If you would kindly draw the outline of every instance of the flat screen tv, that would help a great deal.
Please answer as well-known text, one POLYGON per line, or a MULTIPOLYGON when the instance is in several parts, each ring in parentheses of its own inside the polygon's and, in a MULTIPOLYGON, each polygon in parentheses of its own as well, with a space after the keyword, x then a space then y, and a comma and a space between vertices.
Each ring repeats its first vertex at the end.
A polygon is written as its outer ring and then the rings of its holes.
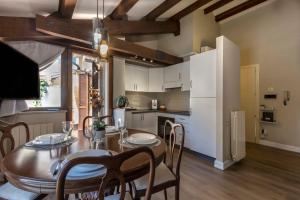
POLYGON ((40 91, 39 87, 40 82, 39 77, 39 69, 38 64, 23 54, 6 44, 0 41, 0 100, 10 99, 13 100, 18 100, 22 99, 26 100, 35 99, 40 99, 40 91))

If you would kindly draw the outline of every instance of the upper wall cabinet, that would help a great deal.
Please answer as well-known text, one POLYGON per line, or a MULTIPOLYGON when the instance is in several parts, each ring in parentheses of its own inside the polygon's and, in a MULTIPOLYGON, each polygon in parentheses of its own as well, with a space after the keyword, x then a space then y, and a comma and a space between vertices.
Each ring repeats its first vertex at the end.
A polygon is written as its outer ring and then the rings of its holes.
POLYGON ((164 68, 149 68, 149 92, 164 92, 164 68))
POLYGON ((190 74, 189 70, 190 66, 190 62, 188 61, 181 63, 167 67, 165 68, 164 73, 164 87, 167 88, 176 88, 181 87, 182 91, 186 91, 190 90, 190 74))
POLYGON ((181 78, 181 74, 180 69, 181 65, 179 64, 175 64, 177 65, 174 65, 164 68, 164 87, 167 88, 172 88, 181 87, 181 81, 180 83, 181 78))
POLYGON ((190 61, 186 61, 186 62, 181 63, 180 71, 181 75, 180 74, 181 82, 181 90, 184 91, 189 91, 190 89, 190 61))
POLYGON ((148 68, 134 65, 128 64, 126 64, 125 71, 125 89, 126 91, 130 91, 147 92, 148 90, 149 72, 148 68))

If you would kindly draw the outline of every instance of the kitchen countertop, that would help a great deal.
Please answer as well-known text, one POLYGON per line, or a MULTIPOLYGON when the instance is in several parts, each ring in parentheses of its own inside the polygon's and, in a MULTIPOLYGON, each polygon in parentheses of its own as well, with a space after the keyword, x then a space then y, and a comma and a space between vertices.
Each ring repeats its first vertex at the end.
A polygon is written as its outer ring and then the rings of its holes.
POLYGON ((172 114, 179 115, 190 116, 190 111, 186 111, 170 110, 160 110, 144 109, 126 109, 126 111, 131 111, 133 115, 134 114, 149 113, 157 112, 159 113, 163 113, 172 114))

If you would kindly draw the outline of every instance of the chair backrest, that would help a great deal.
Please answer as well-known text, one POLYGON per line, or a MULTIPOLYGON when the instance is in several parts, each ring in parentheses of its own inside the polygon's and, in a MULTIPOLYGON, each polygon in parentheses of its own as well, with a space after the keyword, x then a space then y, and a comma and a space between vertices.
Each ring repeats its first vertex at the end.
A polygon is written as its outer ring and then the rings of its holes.
POLYGON ((114 124, 114 120, 113 116, 107 115, 106 116, 98 117, 94 118, 96 117, 90 116, 86 116, 83 120, 83 133, 85 137, 87 135, 85 135, 86 133, 87 123, 89 119, 94 119, 92 118, 97 119, 99 119, 97 120, 104 121, 102 120, 107 119, 109 120, 109 124, 112 125, 114 124))
MULTIPOLYGON (((169 168, 173 172, 174 163, 175 159, 175 146, 177 145, 179 148, 178 156, 177 157, 177 161, 175 165, 175 170, 176 168, 175 174, 178 179, 180 176, 180 169, 182 154, 184 146, 185 134, 185 130, 183 125, 181 124, 176 124, 168 120, 166 120, 164 128, 164 140, 166 141, 167 145, 167 154, 169 157, 169 159, 170 163, 167 163, 169 168), (169 135, 169 138, 167 138, 165 137, 169 134, 167 133, 166 132, 167 126, 170 126, 171 128, 169 135), (181 131, 181 138, 176 136, 180 135, 178 133, 178 131, 181 131), (178 143, 177 144, 177 139, 179 138, 182 140, 178 143)), ((166 159, 165 157, 165 161, 166 163, 166 159)))
POLYGON ((66 178, 69 171, 75 166, 79 164, 100 164, 106 166, 106 174, 102 178, 101 184, 100 184, 98 192, 98 200, 104 200, 104 192, 108 185, 113 181, 119 180, 121 191, 120 196, 120 200, 122 200, 125 198, 126 186, 125 179, 121 171, 121 167, 123 162, 139 154, 145 154, 149 158, 150 168, 148 186, 145 197, 146 200, 150 200, 151 196, 154 179, 155 171, 155 164, 154 155, 151 149, 147 147, 141 147, 135 149, 118 154, 114 156, 89 157, 80 157, 72 159, 66 163, 58 176, 58 179, 56 187, 56 200, 64 200, 64 187, 66 178))
POLYGON ((0 152, 3 158, 7 153, 9 152, 5 150, 7 149, 5 146, 7 140, 11 142, 11 144, 8 150, 11 151, 15 148, 15 143, 14 138, 12 134, 12 129, 19 126, 24 126, 25 128, 26 138, 26 142, 30 141, 29 140, 29 129, 28 125, 24 122, 19 122, 14 124, 10 124, 2 121, 0 121, 0 132, 2 132, 1 138, 0 141, 0 152))

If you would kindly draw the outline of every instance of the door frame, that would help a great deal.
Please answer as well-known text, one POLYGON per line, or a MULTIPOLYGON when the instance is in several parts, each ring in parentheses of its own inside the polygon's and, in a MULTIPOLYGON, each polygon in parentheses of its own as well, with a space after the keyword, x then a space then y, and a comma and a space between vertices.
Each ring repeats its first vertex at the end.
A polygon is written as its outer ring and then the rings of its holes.
POLYGON ((255 85, 256 103, 256 111, 255 130, 254 137, 255 135, 255 143, 259 143, 260 137, 260 118, 260 96, 259 83, 260 76, 259 78, 260 72, 260 65, 258 64, 251 64, 253 65, 249 65, 241 66, 241 69, 254 68, 255 70, 255 85))

